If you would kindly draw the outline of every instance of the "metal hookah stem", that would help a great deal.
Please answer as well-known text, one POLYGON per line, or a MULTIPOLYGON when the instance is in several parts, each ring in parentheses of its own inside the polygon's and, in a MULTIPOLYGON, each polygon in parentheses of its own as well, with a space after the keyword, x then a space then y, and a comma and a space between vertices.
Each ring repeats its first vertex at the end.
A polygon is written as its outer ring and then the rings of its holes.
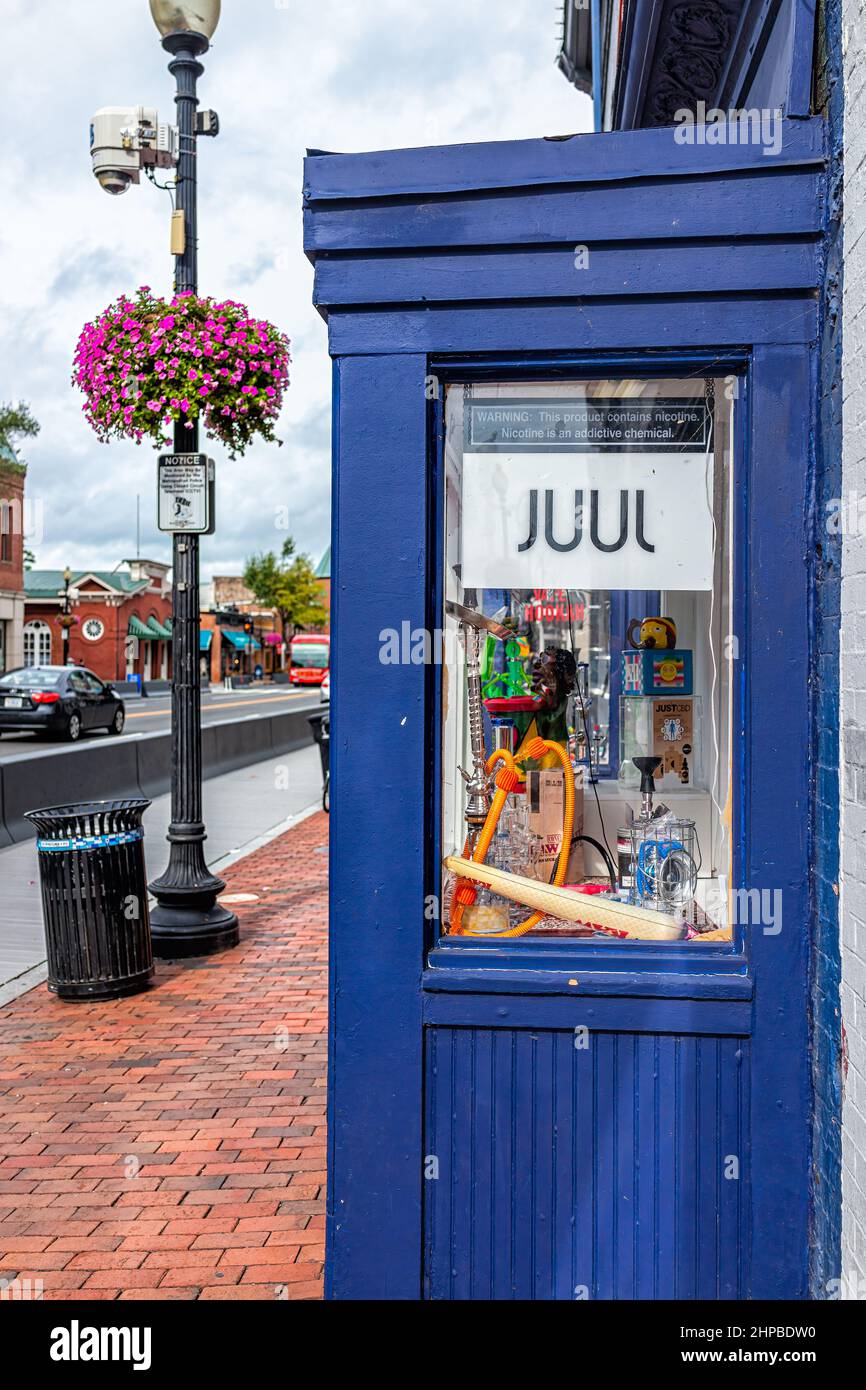
POLYGON ((466 628, 468 710, 470 741, 475 773, 483 773, 485 761, 484 748, 482 687, 480 673, 479 648, 479 634, 474 629, 466 628))
POLYGON ((471 849, 474 844, 486 818, 488 809, 487 780, 485 772, 485 754, 482 693, 479 652, 480 642, 479 632, 464 623, 464 635, 467 660, 467 691, 470 743, 473 762, 472 776, 467 779, 467 798, 465 814, 471 849))

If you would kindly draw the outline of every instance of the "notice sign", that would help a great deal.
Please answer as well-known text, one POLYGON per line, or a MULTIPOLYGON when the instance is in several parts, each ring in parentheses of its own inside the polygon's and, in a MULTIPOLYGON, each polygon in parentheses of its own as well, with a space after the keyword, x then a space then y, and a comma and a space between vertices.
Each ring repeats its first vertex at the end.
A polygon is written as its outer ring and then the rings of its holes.
POLYGON ((467 402, 463 453, 461 579, 464 587, 478 588, 644 590, 710 590, 713 583, 713 463, 709 412, 703 400, 478 401, 467 402))
POLYGON ((160 455, 158 462, 158 529, 163 532, 178 533, 207 534, 212 528, 212 498, 214 475, 213 461, 201 454, 160 455))

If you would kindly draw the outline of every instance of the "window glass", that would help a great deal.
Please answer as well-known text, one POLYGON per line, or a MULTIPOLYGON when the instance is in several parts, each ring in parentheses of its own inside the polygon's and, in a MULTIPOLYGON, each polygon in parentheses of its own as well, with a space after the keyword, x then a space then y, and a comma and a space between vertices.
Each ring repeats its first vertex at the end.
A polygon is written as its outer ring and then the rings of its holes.
POLYGON ((25 624, 23 632, 24 648, 24 662, 26 666, 37 666, 49 664, 51 657, 51 632, 46 623, 36 620, 25 624))
POLYGON ((55 686, 60 683, 62 673, 54 670, 48 670, 37 668, 21 668, 6 673, 4 680, 8 682, 14 682, 15 686, 39 689, 45 689, 55 686))
POLYGON ((292 645, 291 652, 291 660, 293 665, 303 668, 321 669, 329 667, 329 648, 325 645, 318 646, 306 643, 297 643, 292 645))
POLYGON ((445 676, 443 694, 443 846, 459 859, 443 872, 444 930, 457 935, 700 943, 729 940, 730 827, 731 623, 731 382, 700 379, 460 384, 446 394, 445 505, 445 676))

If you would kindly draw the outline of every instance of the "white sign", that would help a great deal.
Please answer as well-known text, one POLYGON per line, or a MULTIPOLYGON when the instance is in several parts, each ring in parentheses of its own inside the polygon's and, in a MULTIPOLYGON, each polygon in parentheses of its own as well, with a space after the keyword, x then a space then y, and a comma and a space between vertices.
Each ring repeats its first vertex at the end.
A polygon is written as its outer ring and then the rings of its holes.
POLYGON ((509 452, 497 449, 463 454, 461 580, 464 588, 541 588, 623 590, 710 590, 713 585, 713 458, 708 451, 509 452))
POLYGON ((211 496, 213 477, 213 462, 203 454, 177 455, 161 455, 158 462, 158 530, 171 533, 207 533, 211 524, 211 496))

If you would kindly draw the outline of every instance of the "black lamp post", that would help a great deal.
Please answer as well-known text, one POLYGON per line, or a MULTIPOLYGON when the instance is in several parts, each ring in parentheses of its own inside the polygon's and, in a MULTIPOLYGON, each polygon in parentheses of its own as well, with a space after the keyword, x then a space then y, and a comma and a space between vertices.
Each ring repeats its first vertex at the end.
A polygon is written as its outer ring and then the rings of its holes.
POLYGON ((77 591, 70 588, 73 575, 68 565, 63 574, 64 588, 60 593, 63 603, 60 621, 62 637, 62 664, 65 666, 69 664, 70 631, 74 621, 71 612, 73 599, 77 596, 77 591))
MULTIPOLYGON (((209 954, 235 946, 239 938, 238 918, 216 901, 226 882, 209 871, 204 854, 205 829, 202 806, 200 656, 199 535, 176 533, 173 538, 171 818, 168 833, 170 856, 166 871, 149 886, 157 902, 150 915, 154 953, 164 959, 209 954)), ((220 0, 191 0, 187 3, 150 0, 152 14, 163 39, 163 47, 172 55, 169 70, 176 79, 177 121, 180 139, 177 172, 176 207, 184 216, 183 251, 176 256, 175 291, 197 291, 197 149, 198 117, 197 80, 204 71, 199 59, 207 50, 220 16, 220 0)), ((174 447, 176 454, 198 453, 199 444, 198 424, 189 429, 183 420, 175 424, 174 447)))

